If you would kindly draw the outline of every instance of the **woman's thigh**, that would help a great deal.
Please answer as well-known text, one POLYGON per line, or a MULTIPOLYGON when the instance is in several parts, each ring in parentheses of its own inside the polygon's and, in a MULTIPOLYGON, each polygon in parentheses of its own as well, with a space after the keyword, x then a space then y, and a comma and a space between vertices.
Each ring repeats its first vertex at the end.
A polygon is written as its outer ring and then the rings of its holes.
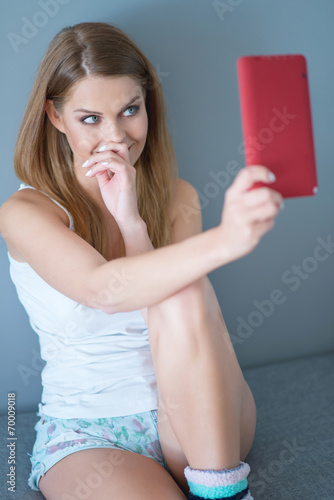
POLYGON ((39 482, 39 487, 47 500, 81 500, 85 499, 112 500, 126 499, 137 500, 182 500, 186 498, 171 476, 162 466, 152 459, 133 452, 122 450, 94 448, 80 451, 68 455, 48 470, 39 482))

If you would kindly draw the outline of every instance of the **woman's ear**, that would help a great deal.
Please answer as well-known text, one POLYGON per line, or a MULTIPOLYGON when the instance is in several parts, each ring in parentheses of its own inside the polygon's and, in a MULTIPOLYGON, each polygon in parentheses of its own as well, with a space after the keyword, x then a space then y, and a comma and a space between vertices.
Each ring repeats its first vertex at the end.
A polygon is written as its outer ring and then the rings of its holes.
POLYGON ((53 101, 51 99, 47 99, 45 107, 45 110, 50 121, 60 132, 65 133, 65 131, 62 118, 56 110, 55 110, 53 101))

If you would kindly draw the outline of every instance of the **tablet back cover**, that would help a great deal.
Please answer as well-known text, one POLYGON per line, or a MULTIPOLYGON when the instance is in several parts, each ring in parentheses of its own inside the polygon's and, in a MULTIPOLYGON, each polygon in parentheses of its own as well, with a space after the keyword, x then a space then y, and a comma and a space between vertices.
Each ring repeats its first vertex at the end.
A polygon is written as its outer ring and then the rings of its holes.
POLYGON ((317 182, 316 167, 306 61, 305 57, 301 55, 279 55, 275 56, 245 56, 238 59, 237 68, 246 165, 259 164, 267 167, 275 174, 277 181, 270 186, 286 197, 293 197, 314 195, 317 190, 317 182))

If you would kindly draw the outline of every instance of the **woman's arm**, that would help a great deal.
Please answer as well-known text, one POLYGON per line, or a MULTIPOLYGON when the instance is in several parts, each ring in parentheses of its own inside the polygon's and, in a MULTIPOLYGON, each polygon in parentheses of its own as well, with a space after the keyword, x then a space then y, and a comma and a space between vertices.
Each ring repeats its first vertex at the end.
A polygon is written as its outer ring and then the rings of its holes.
MULTIPOLYGON (((172 203, 171 204, 170 217, 172 228, 172 244, 202 232, 202 219, 200 201, 196 189, 188 182, 180 178, 176 178, 174 186, 172 203), (184 217, 183 213, 184 207, 191 207, 191 215, 184 217)), ((132 231, 123 231, 123 237, 126 249, 126 256, 133 256, 153 250, 153 246, 147 232, 145 224, 142 224, 132 231)), ((140 310, 146 322, 148 321, 147 314, 147 307, 140 310)))
MULTIPOLYGON (((174 185, 173 196, 171 204, 170 218, 172 229, 172 243, 180 241, 198 233, 202 232, 202 222, 200 202, 196 189, 188 182, 180 178, 174 178, 174 185), (190 208, 190 213, 185 216, 183 212, 185 207, 190 208)), ((125 246, 126 256, 128 257, 154 250, 152 243, 148 235, 145 224, 139 223, 128 229, 121 228, 121 231, 125 246)))
POLYGON ((263 167, 248 167, 238 175, 233 184, 226 193, 221 225, 180 242, 135 256, 116 259, 108 262, 91 246, 67 227, 64 223, 62 210, 42 194, 31 190, 25 190, 15 193, 0 209, 0 230, 8 245, 16 250, 46 282, 65 295, 82 304, 112 313, 139 309, 157 303, 215 269, 248 253, 254 248, 264 233, 272 227, 274 218, 278 213, 281 201, 280 195, 268 188, 262 188, 248 192, 249 187, 257 180, 268 182, 268 170, 263 167))
POLYGON ((154 250, 154 248, 149 237, 145 223, 142 219, 131 227, 126 230, 123 229, 121 232, 123 239, 125 247, 125 251, 126 257, 130 257, 154 250))

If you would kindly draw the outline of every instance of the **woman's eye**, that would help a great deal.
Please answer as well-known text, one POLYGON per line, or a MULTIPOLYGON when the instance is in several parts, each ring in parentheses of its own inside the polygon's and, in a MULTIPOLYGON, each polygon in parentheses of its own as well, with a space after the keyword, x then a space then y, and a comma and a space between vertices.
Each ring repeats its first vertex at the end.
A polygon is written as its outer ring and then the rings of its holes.
POLYGON ((93 116, 84 117, 80 120, 84 123, 87 124, 94 124, 98 122, 99 118, 99 117, 95 115, 91 115, 93 116))
POLYGON ((140 107, 136 105, 135 106, 131 106, 128 108, 127 109, 124 113, 127 113, 125 112, 130 111, 130 114, 125 116, 131 116, 135 115, 138 111, 140 107))
MULTIPOLYGON (((86 116, 80 119, 85 124, 96 124, 100 121, 100 117, 96 115, 89 115, 91 116, 86 116)), ((125 115, 126 117, 130 117, 136 115, 140 108, 140 106, 136 105, 132 106, 131 106, 124 111, 125 115), (129 113, 127 114, 125 114, 125 113, 129 113)))

